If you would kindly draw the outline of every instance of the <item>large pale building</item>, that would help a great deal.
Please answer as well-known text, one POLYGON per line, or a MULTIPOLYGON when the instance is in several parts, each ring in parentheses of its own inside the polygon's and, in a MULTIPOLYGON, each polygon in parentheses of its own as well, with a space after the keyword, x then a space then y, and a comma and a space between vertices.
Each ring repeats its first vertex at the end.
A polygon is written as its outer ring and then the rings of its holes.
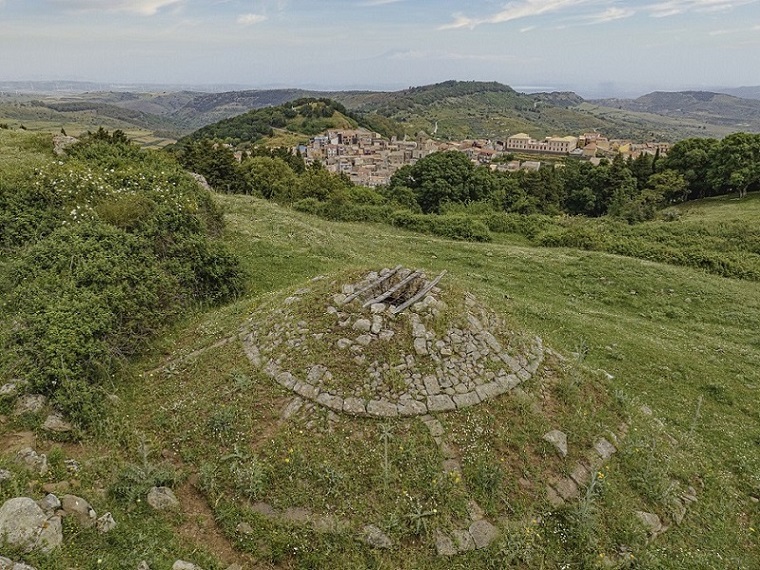
POLYGON ((559 137, 548 137, 541 141, 536 140, 524 133, 518 133, 507 138, 506 143, 505 150, 511 151, 537 152, 563 154, 568 154, 577 147, 578 142, 578 138, 573 136, 559 137))

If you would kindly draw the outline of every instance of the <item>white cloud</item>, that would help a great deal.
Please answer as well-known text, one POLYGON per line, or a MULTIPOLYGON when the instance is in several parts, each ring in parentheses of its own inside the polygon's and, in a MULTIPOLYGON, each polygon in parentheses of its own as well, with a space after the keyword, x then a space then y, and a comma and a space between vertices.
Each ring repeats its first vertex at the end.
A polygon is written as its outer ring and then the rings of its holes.
POLYGON ((113 12, 131 12, 147 16, 154 15, 160 10, 169 6, 182 4, 186 0, 76 0, 51 0, 56 4, 66 8, 77 10, 113 12))
POLYGON ((236 20, 238 24, 247 26, 263 22, 263 21, 267 20, 267 15, 250 13, 241 15, 236 20))
POLYGON ((655 4, 651 4, 644 7, 652 17, 668 17, 693 11, 703 13, 730 10, 737 7, 758 2, 758 0, 667 0, 655 4))
POLYGON ((453 22, 440 27, 440 29, 454 29, 468 27, 472 29, 483 24, 498 24, 520 19, 564 10, 573 7, 592 3, 599 0, 522 0, 508 3, 503 10, 483 18, 470 18, 460 14, 455 14, 453 22))
POLYGON ((636 10, 628 8, 622 8, 612 7, 599 14, 590 17, 589 22, 594 24, 610 22, 613 21, 628 18, 636 14, 636 10))

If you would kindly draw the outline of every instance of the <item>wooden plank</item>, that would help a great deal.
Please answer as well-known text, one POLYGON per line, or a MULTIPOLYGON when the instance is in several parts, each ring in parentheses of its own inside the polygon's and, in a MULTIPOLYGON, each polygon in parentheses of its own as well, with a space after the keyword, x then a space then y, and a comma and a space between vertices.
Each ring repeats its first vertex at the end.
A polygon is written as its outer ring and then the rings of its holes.
POLYGON ((392 270, 384 276, 371 283, 367 286, 356 292, 347 297, 344 303, 348 303, 352 301, 359 296, 368 291, 380 285, 386 281, 391 277, 397 273, 402 267, 402 265, 398 265, 392 270))
POLYGON ((364 303, 363 307, 367 307, 373 304, 381 302, 391 296, 409 283, 414 279, 420 276, 421 274, 420 270, 416 270, 406 278, 401 281, 389 290, 378 296, 364 303))
POLYGON ((397 314, 401 312, 428 294, 440 281, 444 277, 447 272, 446 273, 446 269, 425 287, 416 294, 401 305, 396 307, 392 310, 392 314, 397 314))

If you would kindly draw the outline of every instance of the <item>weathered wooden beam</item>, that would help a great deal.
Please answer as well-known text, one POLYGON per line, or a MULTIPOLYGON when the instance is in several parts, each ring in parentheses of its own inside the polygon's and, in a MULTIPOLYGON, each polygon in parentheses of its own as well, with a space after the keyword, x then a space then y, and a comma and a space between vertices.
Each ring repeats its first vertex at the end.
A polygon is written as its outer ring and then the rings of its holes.
POLYGON ((399 265, 385 275, 376 280, 360 290, 348 296, 343 304, 349 303, 358 297, 366 292, 371 290, 380 285, 389 279, 399 271, 403 266, 399 265))
POLYGON ((420 269, 414 272, 387 291, 376 297, 364 303, 363 307, 367 307, 373 304, 382 302, 383 301, 404 287, 413 280, 421 275, 420 269))
POLYGON ((447 272, 445 269, 443 272, 411 298, 406 301, 401 305, 392 309, 392 314, 398 314, 424 297, 437 285, 447 272))

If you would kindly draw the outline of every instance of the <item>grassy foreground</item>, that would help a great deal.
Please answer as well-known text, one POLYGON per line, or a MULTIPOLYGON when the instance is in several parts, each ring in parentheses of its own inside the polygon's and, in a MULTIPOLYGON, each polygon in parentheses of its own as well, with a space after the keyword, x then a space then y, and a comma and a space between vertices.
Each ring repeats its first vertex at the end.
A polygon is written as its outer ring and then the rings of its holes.
MULTIPOLYGON (((77 492, 91 500, 98 513, 111 510, 120 526, 108 536, 66 525, 67 548, 52 558, 26 557, 39 568, 135 568, 143 558, 154 568, 170 567, 175 558, 186 558, 206 568, 223 568, 236 561, 248 568, 755 568, 760 566, 760 510, 755 499, 760 496, 760 412, 756 406, 760 381, 760 283, 727 279, 699 271, 597 252, 527 247, 506 242, 483 244, 454 242, 373 225, 331 223, 245 196, 217 196, 227 213, 226 241, 241 258, 249 274, 249 295, 224 308, 190 315, 158 342, 154 351, 115 382, 112 413, 80 442, 39 442, 53 457, 51 474, 44 480, 23 475, 7 456, 0 464, 19 473, 13 483, 0 485, 0 500, 22 492, 41 493, 42 484, 71 478, 62 459, 75 458, 81 466, 77 492), (418 420, 378 422, 315 414, 284 421, 279 416, 290 395, 250 366, 235 335, 255 311, 306 285, 314 277, 399 265, 448 272, 450 280, 488 304, 517 329, 537 335, 567 359, 547 362, 548 380, 529 383, 524 393, 439 418, 462 451, 463 480, 441 480, 439 452, 418 420), (595 476, 595 485, 569 506, 554 508, 546 500, 543 484, 553 476, 565 474, 593 439, 615 429, 621 420, 631 426, 618 454, 595 476), (436 557, 432 544, 435 530, 449 528, 466 515, 467 497, 475 497, 503 534, 490 548, 449 559, 436 557), (639 509, 673 522, 673 497, 689 485, 699 496, 680 523, 652 541, 633 513, 639 509), (325 533, 293 519, 265 517, 254 506, 263 500, 280 514, 297 507, 348 522, 348 529, 325 533), (183 505, 178 513, 157 516, 144 503, 144 490, 157 483, 172 483, 183 505), (356 540, 356 530, 371 521, 394 539, 394 549, 377 551, 356 540), (571 452, 563 463, 540 438, 554 427, 569 433, 571 452), (390 450, 384 453, 382 433, 390 433, 390 450)), ((688 220, 719 225, 742 205, 724 202, 689 207, 688 220)), ((39 428, 42 418, 4 418, 3 433, 39 428)))

